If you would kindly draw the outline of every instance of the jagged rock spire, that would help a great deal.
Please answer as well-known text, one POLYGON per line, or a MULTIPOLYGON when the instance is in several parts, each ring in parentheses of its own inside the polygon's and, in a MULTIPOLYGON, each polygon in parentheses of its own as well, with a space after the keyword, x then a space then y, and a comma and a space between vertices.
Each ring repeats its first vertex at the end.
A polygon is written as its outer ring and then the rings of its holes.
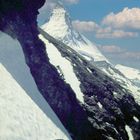
POLYGON ((50 17, 49 21, 42 26, 42 29, 51 35, 55 38, 61 41, 71 47, 74 48, 79 51, 82 55, 87 56, 93 61, 93 60, 98 61, 108 61, 98 49, 96 46, 80 33, 73 27, 72 21, 69 14, 64 7, 62 2, 60 1, 59 0, 56 4, 56 5, 52 11, 52 13, 50 17))

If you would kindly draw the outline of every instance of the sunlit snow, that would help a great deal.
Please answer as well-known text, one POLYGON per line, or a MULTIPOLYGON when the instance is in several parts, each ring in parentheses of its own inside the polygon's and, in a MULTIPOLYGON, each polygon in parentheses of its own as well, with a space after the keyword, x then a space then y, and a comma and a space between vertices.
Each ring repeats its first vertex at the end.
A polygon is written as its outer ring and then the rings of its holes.
POLYGON ((55 38, 61 41, 67 45, 71 47, 83 55, 86 59, 91 60, 91 58, 95 60, 96 61, 104 61, 102 60, 108 61, 100 52, 97 47, 84 36, 78 32, 73 28, 71 20, 69 15, 65 9, 64 9, 63 5, 59 5, 59 3, 53 10, 49 22, 45 23, 42 27, 42 29, 51 35, 55 38))
POLYGON ((40 37, 45 44, 46 44, 46 48, 48 55, 50 59, 50 61, 58 70, 61 76, 63 75, 66 82, 70 84, 71 88, 75 91, 77 99, 83 103, 84 103, 83 94, 80 88, 80 82, 77 77, 75 73, 74 72, 73 67, 71 62, 69 61, 64 57, 63 58, 61 54, 58 50, 54 45, 48 42, 48 40, 46 40, 41 34, 40 37))
POLYGON ((47 113, 51 114, 48 117, 35 103, 26 93, 14 79, 0 63, 0 75, 1 73, 0 82, 0 140, 43 140, 62 139, 66 139, 68 140, 68 138, 51 119, 56 116, 52 114, 52 111, 47 103, 43 105, 45 105, 47 109, 47 113))
POLYGON ((139 122, 139 119, 135 116, 132 118, 137 122, 139 122))
POLYGON ((127 132, 129 139, 130 140, 134 140, 133 134, 132 133, 132 129, 127 125, 126 124, 125 128, 127 132))

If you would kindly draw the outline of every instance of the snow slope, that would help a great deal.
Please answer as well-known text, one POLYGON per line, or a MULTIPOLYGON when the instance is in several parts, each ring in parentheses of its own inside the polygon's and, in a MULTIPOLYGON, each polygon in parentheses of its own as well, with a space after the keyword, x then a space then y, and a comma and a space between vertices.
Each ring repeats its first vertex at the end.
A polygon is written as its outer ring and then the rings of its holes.
POLYGON ((73 67, 70 61, 69 61, 64 57, 61 56, 61 54, 56 47, 52 44, 47 41, 49 40, 47 40, 41 35, 40 34, 40 39, 44 42, 46 46, 46 50, 48 55, 50 59, 50 63, 54 65, 57 69, 59 73, 64 79, 67 83, 69 83, 71 87, 76 94, 77 98, 80 102, 84 103, 83 94, 81 91, 80 86, 80 82, 77 77, 75 73, 74 72, 73 67))
POLYGON ((59 120, 50 107, 41 95, 38 90, 30 73, 28 68, 25 63, 21 48, 17 41, 15 41, 6 35, 2 34, 2 36, 0 39, 0 75, 1 73, 0 82, 0 140, 27 140, 45 140, 64 139, 69 140, 71 139, 63 126, 59 120), (5 39, 9 41, 4 42, 5 39))
POLYGON ((138 84, 139 82, 139 88, 140 86, 140 70, 125 66, 119 64, 114 67, 116 68, 122 72, 125 76, 126 77, 133 82, 138 84))
POLYGON ((48 33, 55 38, 61 41, 71 47, 78 51, 81 54, 87 59, 90 60, 101 61, 105 60, 108 61, 100 52, 96 46, 92 43, 85 37, 74 29, 72 25, 71 20, 68 13, 67 12, 64 8, 62 4, 58 3, 54 9, 53 8, 52 14, 48 23, 45 23, 42 27, 42 29, 48 33))
MULTIPOLYGON (((20 86, 7 71, 0 63, 0 71, 1 75, 0 86, 0 117, 0 139, 3 140, 13 140, 20 139, 33 140, 37 139, 42 140, 48 139, 49 140, 61 138, 62 139, 68 139, 64 133, 54 124, 49 116, 46 116, 45 114, 34 102, 26 93, 20 86)), ((46 108, 48 108, 48 113, 52 114, 51 111, 52 111, 48 106, 46 102, 46 108)), ((53 114, 52 117, 56 117, 53 114)))

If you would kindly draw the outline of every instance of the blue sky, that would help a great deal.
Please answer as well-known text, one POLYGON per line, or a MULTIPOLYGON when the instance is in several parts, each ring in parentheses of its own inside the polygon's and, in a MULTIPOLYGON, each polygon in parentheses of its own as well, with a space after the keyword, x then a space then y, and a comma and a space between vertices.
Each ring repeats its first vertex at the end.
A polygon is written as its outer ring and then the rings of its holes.
MULTIPOLYGON (((99 48, 105 56, 109 58, 113 63, 120 63, 122 64, 140 69, 140 0, 64 0, 65 2, 65 6, 69 13, 70 13, 71 19, 72 17, 74 27, 80 32, 81 32, 85 35, 93 42, 97 44, 99 44, 99 48)), ((40 16, 39 19, 39 23, 43 22, 48 19, 48 13, 49 6, 48 7, 46 5, 46 10, 41 10, 41 15, 44 11, 45 18, 44 16, 40 16)), ((56 1, 54 0, 47 0, 48 4, 49 5, 50 4, 51 6, 52 1, 56 1)))

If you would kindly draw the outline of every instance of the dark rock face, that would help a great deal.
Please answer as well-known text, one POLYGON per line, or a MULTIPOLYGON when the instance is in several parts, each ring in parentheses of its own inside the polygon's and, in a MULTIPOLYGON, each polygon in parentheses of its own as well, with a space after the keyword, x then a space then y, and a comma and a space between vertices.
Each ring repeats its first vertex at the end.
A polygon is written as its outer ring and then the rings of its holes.
POLYGON ((32 26, 36 26, 36 20, 38 12, 38 9, 42 7, 45 1, 46 0, 0 0, 0 30, 1 30, 9 34, 10 34, 13 38, 15 33, 11 30, 13 30, 11 24, 12 26, 12 22, 16 20, 19 22, 20 18, 19 20, 20 17, 24 23, 28 24, 32 24, 32 26))
POLYGON ((104 138, 103 134, 98 130, 93 128, 87 118, 88 118, 86 111, 84 109, 79 103, 76 98, 75 94, 72 90, 69 85, 64 82, 60 77, 56 69, 49 62, 49 60, 46 54, 46 50, 44 45, 42 41, 38 37, 38 33, 37 24, 36 20, 38 12, 38 8, 39 8, 44 4, 45 0, 0 0, 0 30, 4 32, 17 39, 20 43, 22 47, 25 57, 27 65, 28 65, 40 92, 44 97, 58 116, 71 135, 74 140, 86 140, 104 138))
MULTIPOLYGON (((125 129, 125 125, 129 125, 133 131, 134 137, 134 139, 139 140, 140 138, 139 133, 140 135, 140 122, 138 122, 134 121, 133 117, 136 116, 139 120, 140 118, 140 106, 136 103, 135 103, 134 99, 129 91, 128 91, 122 87, 117 82, 110 78, 92 64, 88 62, 80 55, 72 49, 59 41, 53 38, 42 30, 40 29, 41 34, 48 40, 57 47, 57 48, 61 53, 61 55, 70 61, 73 66, 76 75, 81 83, 81 89, 85 96, 84 97, 85 102, 84 107, 87 113, 89 121, 90 121, 94 129, 99 130, 105 137, 106 135, 106 139, 112 138, 116 140, 129 140, 128 135, 125 129), (98 103, 100 103, 103 107, 99 107, 98 103)), ((102 137, 101 140, 103 139, 102 137)))

